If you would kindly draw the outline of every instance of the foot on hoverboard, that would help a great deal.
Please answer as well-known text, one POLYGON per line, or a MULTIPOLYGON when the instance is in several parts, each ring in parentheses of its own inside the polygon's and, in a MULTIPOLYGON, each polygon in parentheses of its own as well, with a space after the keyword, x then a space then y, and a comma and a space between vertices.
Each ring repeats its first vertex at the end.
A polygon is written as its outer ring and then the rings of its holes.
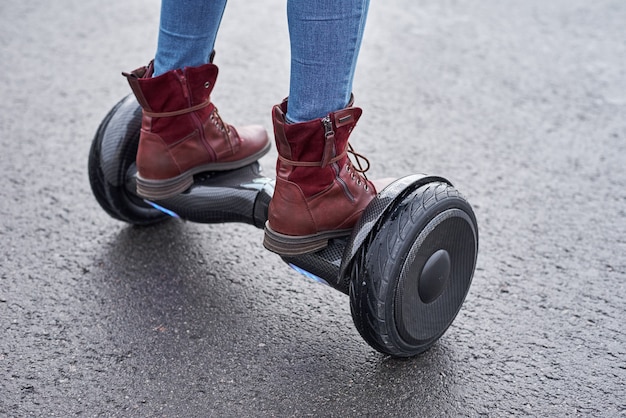
POLYGON ((210 96, 217 78, 218 67, 211 63, 195 67, 173 70, 153 77, 153 62, 148 65, 124 74, 142 110, 142 122, 136 160, 138 172, 137 181, 137 195, 152 200, 163 200, 181 193, 193 185, 193 175, 206 171, 225 171, 243 167, 259 159, 269 151, 270 143, 267 132, 262 126, 254 125, 236 128, 222 120, 210 96))
POLYGON ((378 193, 374 184, 363 175, 369 165, 364 170, 360 166, 360 159, 367 161, 363 156, 354 152, 348 140, 362 113, 361 109, 352 106, 352 100, 346 108, 330 113, 325 117, 297 123, 288 123, 286 119, 288 101, 286 100, 273 108, 273 121, 276 144, 278 152, 277 173, 275 191, 269 206, 264 242, 266 248, 280 255, 298 255, 317 251, 326 247, 330 239, 349 235, 365 208, 378 193), (355 155, 358 168, 354 166, 347 153, 355 155))
MULTIPOLYGON (((312 232, 286 231, 271 224, 265 235, 284 252, 292 247, 311 248, 327 244, 326 248, 294 256, 281 255, 283 260, 307 276, 327 284, 350 296, 350 311, 356 328, 366 342, 377 351, 396 357, 409 357, 423 352, 439 340, 459 312, 469 289, 476 266, 478 247, 478 229, 472 208, 452 184, 442 177, 414 174, 400 178, 386 187, 375 186, 376 194, 363 210, 347 239, 333 236, 346 231, 346 224, 321 227, 312 232)), ((258 162, 235 170, 207 173, 193 177, 194 182, 189 191, 153 204, 136 195, 136 156, 143 113, 134 97, 130 96, 119 102, 106 116, 97 131, 90 150, 88 168, 90 184, 95 197, 105 211, 116 219, 136 225, 155 224, 173 216, 187 221, 206 223, 243 222, 263 229, 268 219, 268 207, 273 199, 274 180, 262 176, 258 162)), ((294 211, 285 211, 286 221, 299 225, 293 218, 294 211)), ((283 186, 281 194, 297 189, 283 186)), ((328 209, 334 217, 336 207, 330 204, 328 209)))

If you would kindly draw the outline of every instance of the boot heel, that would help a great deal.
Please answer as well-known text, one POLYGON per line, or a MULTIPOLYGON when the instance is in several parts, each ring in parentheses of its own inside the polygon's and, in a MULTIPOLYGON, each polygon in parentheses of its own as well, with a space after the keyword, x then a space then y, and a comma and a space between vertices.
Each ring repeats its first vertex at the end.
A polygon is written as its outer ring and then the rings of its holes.
POLYGON ((141 197, 150 200, 163 200, 177 195, 188 189, 193 183, 193 175, 189 173, 183 173, 182 175, 170 179, 162 180, 152 180, 144 179, 137 175, 137 194, 141 197))
POLYGON ((342 237, 350 235, 352 229, 328 231, 306 236, 292 236, 281 234, 271 229, 268 222, 266 221, 263 245, 267 249, 282 256, 295 256, 315 252, 323 249, 327 247, 330 239, 342 237))

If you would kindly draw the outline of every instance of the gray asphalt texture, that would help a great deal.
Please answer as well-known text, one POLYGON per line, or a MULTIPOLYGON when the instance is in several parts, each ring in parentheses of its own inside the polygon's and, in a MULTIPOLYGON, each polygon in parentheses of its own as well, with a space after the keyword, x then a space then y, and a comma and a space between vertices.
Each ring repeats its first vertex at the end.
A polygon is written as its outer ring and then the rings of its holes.
MULTIPOLYGON (((148 63, 155 51, 159 1, 81 0, 58 2, 12 0, 0 5, 0 416, 518 416, 626 416, 626 58, 626 4, 623 0, 421 1, 373 2, 355 82, 356 102, 365 112, 350 141, 372 161, 371 178, 422 172, 447 176, 475 207, 481 234, 478 268, 463 308, 446 334, 428 352, 409 360, 393 360, 370 349, 353 327, 347 296, 304 278, 261 247, 262 231, 243 224, 205 225, 173 221, 149 228, 132 227, 109 218, 91 195, 86 169, 88 150, 98 124, 114 103, 131 91, 119 73, 148 63)), ((289 48, 284 1, 247 2, 236 0, 229 3, 218 39, 216 62, 222 71, 213 98, 225 120, 233 124, 256 122, 271 128, 270 108, 288 94, 289 48)), ((267 175, 273 175, 275 149, 261 161, 267 175)))

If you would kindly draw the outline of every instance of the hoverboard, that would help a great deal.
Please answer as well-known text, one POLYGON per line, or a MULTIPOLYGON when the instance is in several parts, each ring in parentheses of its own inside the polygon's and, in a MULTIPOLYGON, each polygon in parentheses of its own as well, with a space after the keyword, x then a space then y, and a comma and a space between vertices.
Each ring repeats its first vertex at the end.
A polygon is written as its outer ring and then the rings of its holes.
MULTIPOLYGON (((367 207, 349 237, 329 240, 329 246, 317 252, 296 256, 282 256, 283 260, 300 272, 349 295, 351 312, 354 324, 365 341, 376 350, 395 357, 411 357, 430 348, 449 327, 459 311, 468 292, 476 266, 478 247, 478 228, 472 207, 446 178, 421 174, 413 174, 398 179, 379 192, 367 207)), ((150 225, 174 217, 201 223, 242 222, 262 229, 267 219, 268 206, 274 190, 274 180, 263 176, 258 162, 230 171, 203 173, 194 177, 194 184, 181 195, 155 202, 145 200, 136 195, 136 158, 142 114, 141 109, 133 95, 129 95, 114 106, 100 124, 90 149, 88 168, 91 189, 100 206, 113 218, 135 225, 150 225)))

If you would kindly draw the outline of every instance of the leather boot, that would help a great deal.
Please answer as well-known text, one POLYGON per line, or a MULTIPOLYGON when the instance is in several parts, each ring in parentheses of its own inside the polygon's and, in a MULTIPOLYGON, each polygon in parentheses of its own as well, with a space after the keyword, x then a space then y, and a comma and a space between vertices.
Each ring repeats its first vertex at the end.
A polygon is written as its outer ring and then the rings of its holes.
POLYGON ((257 160, 269 151, 270 143, 266 130, 260 125, 237 128, 223 122, 210 98, 219 70, 213 63, 175 70, 153 77, 153 62, 147 66, 138 68, 130 73, 124 73, 143 111, 142 124, 137 155, 137 193, 142 197, 153 200, 166 199, 182 192, 193 184, 193 175, 205 171, 221 171, 239 168, 257 160))
POLYGON ((268 220, 265 227, 264 247, 281 255, 291 256, 317 251, 327 246, 329 239, 348 235, 366 207, 377 193, 373 184, 362 175, 363 170, 355 168, 347 154, 349 146, 348 138, 362 113, 360 108, 350 107, 334 112, 323 118, 301 123, 286 124, 287 100, 273 108, 273 120, 276 144, 278 150, 277 175, 274 194, 269 206, 268 220))

